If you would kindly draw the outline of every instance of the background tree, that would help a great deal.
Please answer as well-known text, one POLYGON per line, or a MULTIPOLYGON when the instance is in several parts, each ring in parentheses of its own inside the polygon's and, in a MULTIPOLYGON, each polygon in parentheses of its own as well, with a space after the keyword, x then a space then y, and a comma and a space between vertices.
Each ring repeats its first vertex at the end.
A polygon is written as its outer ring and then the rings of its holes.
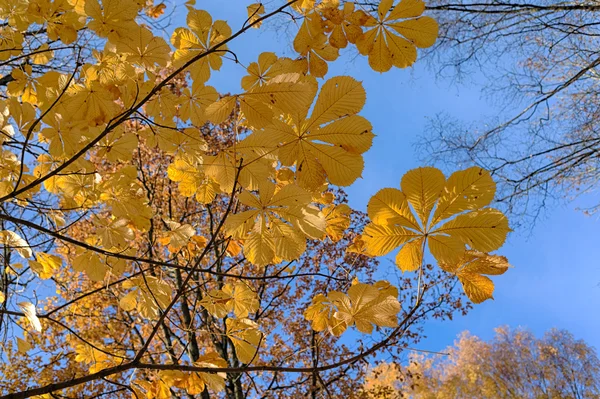
POLYGON ((382 364, 372 371, 365 386, 365 397, 378 398, 480 398, 484 399, 525 398, 537 398, 590 399, 600 397, 600 361, 594 349, 565 330, 550 330, 539 340, 529 331, 520 329, 512 330, 506 327, 497 328, 495 337, 488 343, 466 332, 461 335, 455 345, 445 350, 446 354, 431 356, 413 356, 408 366, 404 367, 388 363, 382 364))
POLYGON ((358 387, 364 374, 361 364, 385 350, 394 358, 422 337, 421 324, 427 317, 446 318, 470 308, 460 291, 476 304, 492 297, 494 284, 486 275, 500 275, 509 268, 506 258, 489 254, 501 246, 510 230, 505 215, 489 206, 496 191, 490 173, 476 166, 447 176, 435 168, 417 168, 404 174, 400 188, 383 189, 374 195, 365 214, 349 209, 343 189, 359 178, 374 135, 370 123, 359 114, 367 98, 361 83, 348 75, 322 79, 341 48, 354 44, 377 72, 414 63, 418 49, 434 44, 438 23, 423 15, 424 3, 383 1, 374 14, 347 3, 292 0, 267 10, 262 4, 250 4, 247 19, 237 31, 187 2, 187 26, 175 28, 168 43, 146 17, 160 17, 165 5, 129 0, 45 1, 0 0, 4 62, 1 110, 3 129, 0 170, 0 242, 2 246, 1 327, 3 333, 1 398, 96 397, 278 397, 347 395, 358 387), (283 58, 266 51, 247 66, 240 93, 221 95, 206 82, 229 59, 240 62, 230 45, 277 14, 301 22, 294 44, 298 59, 283 58), (376 258, 397 250, 396 265, 403 271, 417 272, 392 283, 379 278, 376 258), (423 264, 427 248, 438 265, 423 264))
MULTIPOLYGON (((445 1, 435 0, 427 3, 427 8, 440 24, 440 38, 426 56, 433 70, 441 77, 484 85, 486 98, 492 102, 493 114, 480 121, 464 121, 444 113, 431 118, 425 133, 417 142, 424 159, 444 164, 452 168, 457 164, 478 165, 491 171, 499 183, 498 201, 504 203, 509 212, 519 216, 522 221, 530 222, 552 200, 569 199, 596 189, 598 181, 598 92, 598 16, 600 9, 596 3, 581 1, 445 1)), ((587 211, 593 212, 598 208, 594 204, 587 211)))

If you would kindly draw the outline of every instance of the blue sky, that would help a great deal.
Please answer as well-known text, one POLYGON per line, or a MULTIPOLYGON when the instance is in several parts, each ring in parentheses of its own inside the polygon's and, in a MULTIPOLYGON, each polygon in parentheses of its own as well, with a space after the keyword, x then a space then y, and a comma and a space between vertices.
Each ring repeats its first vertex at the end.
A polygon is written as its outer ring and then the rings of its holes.
MULTIPOLYGON (((449 322, 429 322, 426 327, 427 339, 419 344, 419 349, 440 350, 451 344, 461 331, 467 330, 485 339, 492 338, 494 328, 501 325, 520 326, 529 328, 538 335, 553 327, 566 329, 595 347, 600 349, 600 319, 597 315, 600 307, 600 248, 597 238, 598 218, 587 216, 575 209, 594 199, 587 197, 566 206, 556 206, 532 228, 512 233, 500 253, 508 257, 514 268, 494 279, 496 283, 495 300, 478 305, 465 317, 459 317, 449 322)), ((367 103, 362 113, 373 125, 373 130, 376 135, 372 149, 365 155, 365 170, 362 178, 349 188, 350 204, 354 209, 365 210, 370 197, 383 187, 398 187, 401 176, 409 169, 420 166, 413 146, 424 128, 427 118, 443 111, 454 117, 473 121, 491 114, 495 111, 482 100, 480 89, 475 86, 454 86, 442 81, 436 81, 435 76, 418 62, 414 68, 400 70, 396 69, 384 74, 376 73, 369 68, 365 59, 347 51, 330 68, 328 76, 350 75, 362 81, 367 93, 367 103)), ((296 56, 291 49, 291 35, 296 29, 278 31, 267 22, 266 29, 254 30, 234 41, 230 47, 245 66, 256 60, 261 51, 272 51, 281 56, 296 56)), ((200 0, 197 7, 210 11, 214 19, 226 19, 235 33, 246 19, 246 1, 200 0)), ((239 83, 245 70, 232 62, 226 62, 221 71, 214 73, 209 83, 222 92, 238 93, 241 89, 239 83)), ((179 27, 185 24, 186 8, 179 6, 174 16, 174 24, 179 27)), ((268 11, 282 2, 268 0, 265 4, 268 11)))

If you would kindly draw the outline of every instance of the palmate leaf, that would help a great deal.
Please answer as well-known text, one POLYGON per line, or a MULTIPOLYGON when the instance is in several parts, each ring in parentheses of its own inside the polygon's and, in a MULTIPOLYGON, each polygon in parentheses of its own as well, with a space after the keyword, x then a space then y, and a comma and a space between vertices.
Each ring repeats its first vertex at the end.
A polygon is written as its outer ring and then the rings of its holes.
POLYGON ((323 331, 327 329, 335 336, 339 336, 349 327, 353 325, 361 332, 370 334, 373 330, 373 325, 383 327, 397 327, 397 315, 401 308, 397 299, 398 290, 386 281, 379 281, 373 284, 356 283, 351 286, 346 294, 338 291, 332 291, 327 296, 317 295, 304 313, 305 318, 312 322, 312 328, 316 331, 323 331))
MULTIPOLYGON (((339 76, 330 79, 323 85, 314 105, 312 115, 307 116, 316 91, 308 91, 316 88, 315 84, 308 85, 303 97, 286 95, 278 98, 279 93, 274 92, 263 98, 267 100, 273 97, 275 106, 284 114, 281 118, 274 118, 269 126, 255 132, 238 144, 242 148, 264 154, 275 154, 283 166, 295 168, 297 183, 302 187, 313 192, 327 182, 335 185, 348 186, 361 176, 364 163, 362 155, 371 147, 373 136, 371 124, 361 116, 356 115, 363 107, 366 97, 362 84, 351 77, 339 76)), ((255 89, 256 93, 250 93, 254 98, 258 94, 269 90, 277 79, 286 75, 280 75, 266 84, 255 89)))
POLYGON ((417 56, 416 47, 425 48, 433 45, 438 35, 438 24, 433 18, 420 16, 426 8, 424 2, 420 0, 402 0, 393 7, 394 0, 382 0, 378 7, 377 18, 369 15, 364 24, 368 28, 356 42, 357 48, 361 54, 368 55, 369 64, 375 71, 386 72, 393 66, 400 68, 404 68, 411 65, 416 61, 417 56))
POLYGON ((345 231, 349 227, 351 222, 350 215, 352 212, 351 208, 345 204, 340 204, 338 205, 331 205, 323 209, 322 212, 325 217, 326 223, 326 234, 334 243, 342 239, 345 231))
POLYGON ((228 217, 224 225, 224 233, 236 239, 244 239, 244 254, 251 263, 258 266, 264 266, 277 260, 293 260, 299 257, 306 249, 306 238, 319 239, 325 235, 326 227, 326 220, 316 207, 311 205, 312 197, 310 193, 295 184, 288 184, 280 188, 268 180, 259 185, 258 196, 248 191, 243 191, 238 197, 239 201, 250 209, 228 217))
MULTIPOLYGON (((488 171, 475 167, 453 173, 446 181, 441 171, 430 167, 412 169, 403 176, 401 183, 402 191, 390 188, 382 189, 369 201, 368 212, 371 222, 364 229, 362 237, 367 253, 373 256, 385 255, 397 248, 402 247, 396 256, 396 264, 402 271, 411 271, 418 270, 423 259, 423 250, 425 243, 439 265, 446 270, 457 270, 459 263, 463 262, 467 250, 485 253, 496 250, 503 244, 510 229, 507 218, 498 210, 486 207, 494 199, 495 185, 488 171)), ((464 271, 465 274, 461 280, 470 298, 478 302, 491 297, 493 286, 490 279, 470 276, 475 272, 464 271), (478 288, 481 292, 476 294, 478 288)))
POLYGON ((510 266, 506 257, 495 255, 490 255, 486 253, 474 251, 466 251, 461 258, 460 261, 453 265, 441 264, 442 268, 457 275, 467 296, 475 303, 480 303, 488 299, 493 299, 494 284, 491 279, 483 275, 500 275, 505 273, 510 266))
POLYGON ((234 346, 236 355, 241 362, 246 364, 250 364, 258 358, 258 351, 263 339, 262 333, 258 328, 257 323, 249 319, 245 318, 235 319, 229 317, 226 321, 226 332, 227 336, 232 342, 234 346))
POLYGON ((223 318, 232 311, 239 318, 247 318, 249 314, 258 310, 260 303, 258 296, 251 288, 242 281, 239 281, 234 284, 226 283, 222 289, 215 289, 208 292, 199 303, 212 315, 219 318, 223 318))
MULTIPOLYGON (((176 28, 171 38, 171 42, 176 49, 173 55, 173 64, 176 68, 180 67, 195 57, 205 52, 212 47, 220 43, 231 36, 231 30, 226 21, 220 20, 214 21, 209 13, 203 10, 190 9, 187 18, 187 24, 189 28, 176 28)), ((198 60, 189 67, 189 71, 194 81, 200 83, 204 83, 210 78, 211 70, 219 70, 222 65, 222 56, 226 53, 222 52, 228 48, 225 44, 220 47, 221 52, 214 52, 205 57, 198 60)))

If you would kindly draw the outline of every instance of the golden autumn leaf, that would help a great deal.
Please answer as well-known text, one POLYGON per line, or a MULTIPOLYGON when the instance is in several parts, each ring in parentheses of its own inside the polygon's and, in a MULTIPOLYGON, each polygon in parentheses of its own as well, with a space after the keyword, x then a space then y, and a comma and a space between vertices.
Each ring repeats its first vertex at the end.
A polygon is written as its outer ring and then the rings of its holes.
POLYGON ((362 26, 368 17, 364 11, 355 9, 355 3, 345 1, 341 7, 338 0, 327 3, 324 7, 318 9, 325 21, 325 31, 328 36, 328 41, 331 46, 339 49, 346 48, 349 42, 353 44, 363 35, 362 26))
POLYGON ((62 259, 55 255, 43 253, 35 253, 36 260, 30 260, 29 263, 30 268, 42 279, 49 279, 62 265, 62 259))
MULTIPOLYGON (((194 58, 220 43, 231 36, 231 29, 225 21, 221 20, 214 21, 209 13, 203 10, 189 9, 187 17, 187 24, 189 28, 176 28, 171 38, 171 42, 176 49, 173 55, 173 63, 175 67, 179 67, 189 62, 194 58)), ((203 83, 210 79, 211 70, 219 70, 222 65, 222 57, 227 49, 227 45, 221 45, 219 52, 215 52, 194 62, 188 69, 194 82, 203 83)))
POLYGON ((351 208, 345 204, 341 204, 339 205, 331 205, 323 209, 322 212, 325 217, 326 225, 326 234, 332 241, 337 242, 343 237, 345 231, 351 224, 350 215, 352 212, 351 208))
POLYGON ((248 75, 244 76, 241 81, 241 85, 244 90, 249 91, 268 82, 273 78, 279 75, 291 73, 301 74, 303 72, 301 62, 286 58, 278 58, 276 54, 272 52, 264 52, 259 55, 257 62, 250 63, 247 68, 248 75))
POLYGON ((458 275, 464 291, 471 301, 475 303, 480 303, 488 299, 493 298, 494 285, 491 279, 485 276, 474 273, 462 273, 458 275))
POLYGON ((128 279, 123 285, 124 289, 134 288, 134 289, 120 300, 120 307, 124 310, 130 311, 136 308, 142 316, 148 319, 152 319, 158 316, 169 304, 171 300, 172 289, 168 283, 153 276, 147 276, 145 277, 136 277, 128 279))
MULTIPOLYGON (((430 167, 413 169, 405 174, 401 182, 402 191, 391 188, 382 189, 369 201, 368 212, 371 222, 364 228, 363 237, 367 253, 373 256, 385 255, 398 247, 402 247, 396 257, 396 264, 403 271, 418 270, 422 262, 425 243, 439 265, 446 270, 454 268, 465 255, 467 250, 489 252, 496 250, 503 244, 510 229, 506 218, 500 211, 486 207, 494 199, 495 185, 489 173, 483 169, 475 167, 453 173, 447 180, 441 171, 430 167)), ((485 279, 477 279, 482 285, 485 279)))
POLYGON ((319 295, 314 298, 311 305, 306 310, 304 315, 307 320, 312 321, 312 328, 316 331, 330 330, 333 335, 339 336, 350 326, 355 325, 360 332, 370 334, 373 330, 373 325, 383 327, 397 327, 397 315, 401 308, 397 299, 398 293, 397 289, 385 281, 380 281, 374 284, 357 283, 352 285, 346 294, 338 291, 332 291, 327 296, 319 295))
POLYGON ((72 262, 72 266, 75 271, 85 272, 90 280, 95 281, 103 281, 106 275, 108 268, 104 262, 100 258, 97 254, 91 251, 85 251, 74 258, 72 262))
POLYGON ((208 292, 199 303, 212 315, 219 318, 223 318, 232 311, 237 318, 247 318, 249 314, 258 310, 260 303, 257 294, 247 285, 243 282, 239 281, 234 284, 225 284, 222 289, 215 289, 208 292))
POLYGON ((181 224, 174 221, 165 220, 163 221, 169 229, 161 241, 162 245, 168 245, 175 250, 175 251, 183 246, 188 243, 188 242, 195 233, 195 229, 191 225, 187 224, 181 224))
POLYGON ((505 273, 510 266, 507 259, 502 256, 488 254, 483 252, 473 251, 467 251, 457 263, 452 265, 442 264, 442 268, 452 273, 456 274, 463 287, 466 294, 473 303, 480 303, 493 297, 494 285, 491 279, 483 275, 500 275, 505 273))
POLYGON ((339 50, 328 42, 323 26, 321 16, 316 12, 312 12, 305 15, 301 26, 293 42, 295 50, 302 56, 306 57, 307 70, 311 75, 317 77, 324 77, 328 71, 328 67, 327 62, 336 60, 339 55, 339 50))
POLYGON ((17 348, 19 352, 24 353, 26 354, 28 351, 32 349, 32 345, 26 340, 19 337, 17 337, 17 348))
POLYGON ((132 33, 136 27, 135 18, 138 12, 137 3, 133 0, 86 0, 84 8, 85 14, 92 19, 88 24, 89 29, 93 30, 99 37, 106 37, 115 43, 119 38, 132 33))
POLYGON ((404 68, 413 64, 417 57, 416 48, 425 48, 433 45, 438 35, 438 24, 433 18, 421 15, 426 7, 422 0, 402 0, 393 7, 394 0, 382 0, 379 4, 377 12, 377 18, 369 15, 363 25, 368 28, 356 42, 357 48, 362 55, 368 55, 369 64, 375 71, 386 72, 393 66, 400 68, 404 68))
MULTIPOLYGON (((227 367, 227 362, 214 352, 209 352, 200 356, 194 364, 199 367, 219 368, 223 368, 227 367)), ((199 375, 205 383, 207 385, 216 392, 224 390, 226 374, 222 372, 212 373, 208 373, 200 372, 199 375)))
POLYGON ((226 333, 233 343, 235 350, 237 356, 242 363, 249 364, 258 358, 258 351, 262 341, 263 336, 258 327, 257 323, 247 318, 237 319, 228 318, 226 321, 226 333))
MULTIPOLYGON (((323 85, 314 105, 311 116, 306 116, 313 99, 297 107, 286 107, 290 113, 287 122, 274 118, 271 125, 255 132, 239 144, 252 149, 257 153, 277 151, 277 155, 282 165, 295 168, 298 184, 309 190, 315 190, 328 181, 333 185, 348 186, 361 176, 364 165, 362 154, 370 148, 374 136, 369 122, 361 116, 356 115, 363 107, 366 97, 362 84, 354 79, 346 76, 338 76, 330 79, 323 85)), ((268 88, 270 84, 259 88, 268 88)))
MULTIPOLYGON (((247 23, 251 24, 258 20, 265 11, 264 6, 262 3, 253 3, 247 7, 248 19, 247 23)), ((253 25, 254 28, 258 28, 261 26, 262 22, 258 22, 253 25)))
POLYGON ((245 205, 251 209, 230 216, 224 225, 225 233, 235 238, 244 240, 244 254, 249 261, 258 266, 264 266, 274 261, 276 257, 285 260, 294 260, 305 251, 307 238, 319 239, 324 235, 326 228, 326 221, 317 208, 311 205, 312 195, 294 183, 278 188, 274 183, 266 182, 259 187, 258 196, 244 190, 238 197, 241 203, 245 205))
POLYGON ((129 36, 120 38, 116 45, 117 52, 125 55, 130 62, 148 69, 152 69, 157 65, 165 67, 170 57, 170 47, 164 39, 153 35, 151 31, 144 27, 140 26, 132 29, 129 36))

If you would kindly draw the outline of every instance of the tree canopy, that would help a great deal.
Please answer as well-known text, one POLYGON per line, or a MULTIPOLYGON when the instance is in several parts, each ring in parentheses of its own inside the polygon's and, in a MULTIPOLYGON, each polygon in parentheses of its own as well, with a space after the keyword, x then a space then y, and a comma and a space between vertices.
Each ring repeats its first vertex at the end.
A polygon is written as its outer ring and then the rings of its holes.
POLYGON ((420 0, 383 0, 373 9, 361 3, 305 0, 247 5, 247 21, 234 28, 188 1, 185 27, 165 26, 166 5, 142 0, 0 0, 0 152, 0 333, 0 398, 109 397, 164 398, 327 397, 349 395, 359 388, 365 372, 362 363, 385 351, 396 357, 423 337, 422 322, 428 318, 449 319, 494 296, 493 277, 508 271, 508 259, 496 254, 510 230, 506 215, 490 206, 497 187, 489 171, 476 166, 446 174, 427 166, 405 171, 398 187, 381 189, 372 197, 365 212, 350 209, 344 189, 362 176, 364 157, 375 136, 370 122, 360 114, 368 98, 361 82, 350 76, 326 76, 329 64, 347 47, 355 47, 376 73, 409 66, 416 61, 418 50, 434 45, 439 27, 420 0), (235 52, 237 40, 251 29, 261 29, 277 16, 298 29, 292 43, 297 58, 281 57, 266 47, 257 60, 240 60, 235 52), (227 61, 246 69, 238 93, 221 93, 209 83, 227 61), (401 277, 385 279, 377 257, 394 252, 401 277), (428 253, 435 263, 423 262, 428 253))
POLYGON ((428 399, 443 398, 472 398, 491 399, 532 398, 591 399, 600 397, 600 361, 594 349, 565 330, 550 330, 541 338, 537 338, 528 330, 500 327, 491 341, 484 341, 464 331, 454 345, 437 355, 417 355, 412 357, 410 364, 404 367, 389 363, 383 363, 372 370, 365 385, 364 397, 386 399, 400 398, 428 399))

